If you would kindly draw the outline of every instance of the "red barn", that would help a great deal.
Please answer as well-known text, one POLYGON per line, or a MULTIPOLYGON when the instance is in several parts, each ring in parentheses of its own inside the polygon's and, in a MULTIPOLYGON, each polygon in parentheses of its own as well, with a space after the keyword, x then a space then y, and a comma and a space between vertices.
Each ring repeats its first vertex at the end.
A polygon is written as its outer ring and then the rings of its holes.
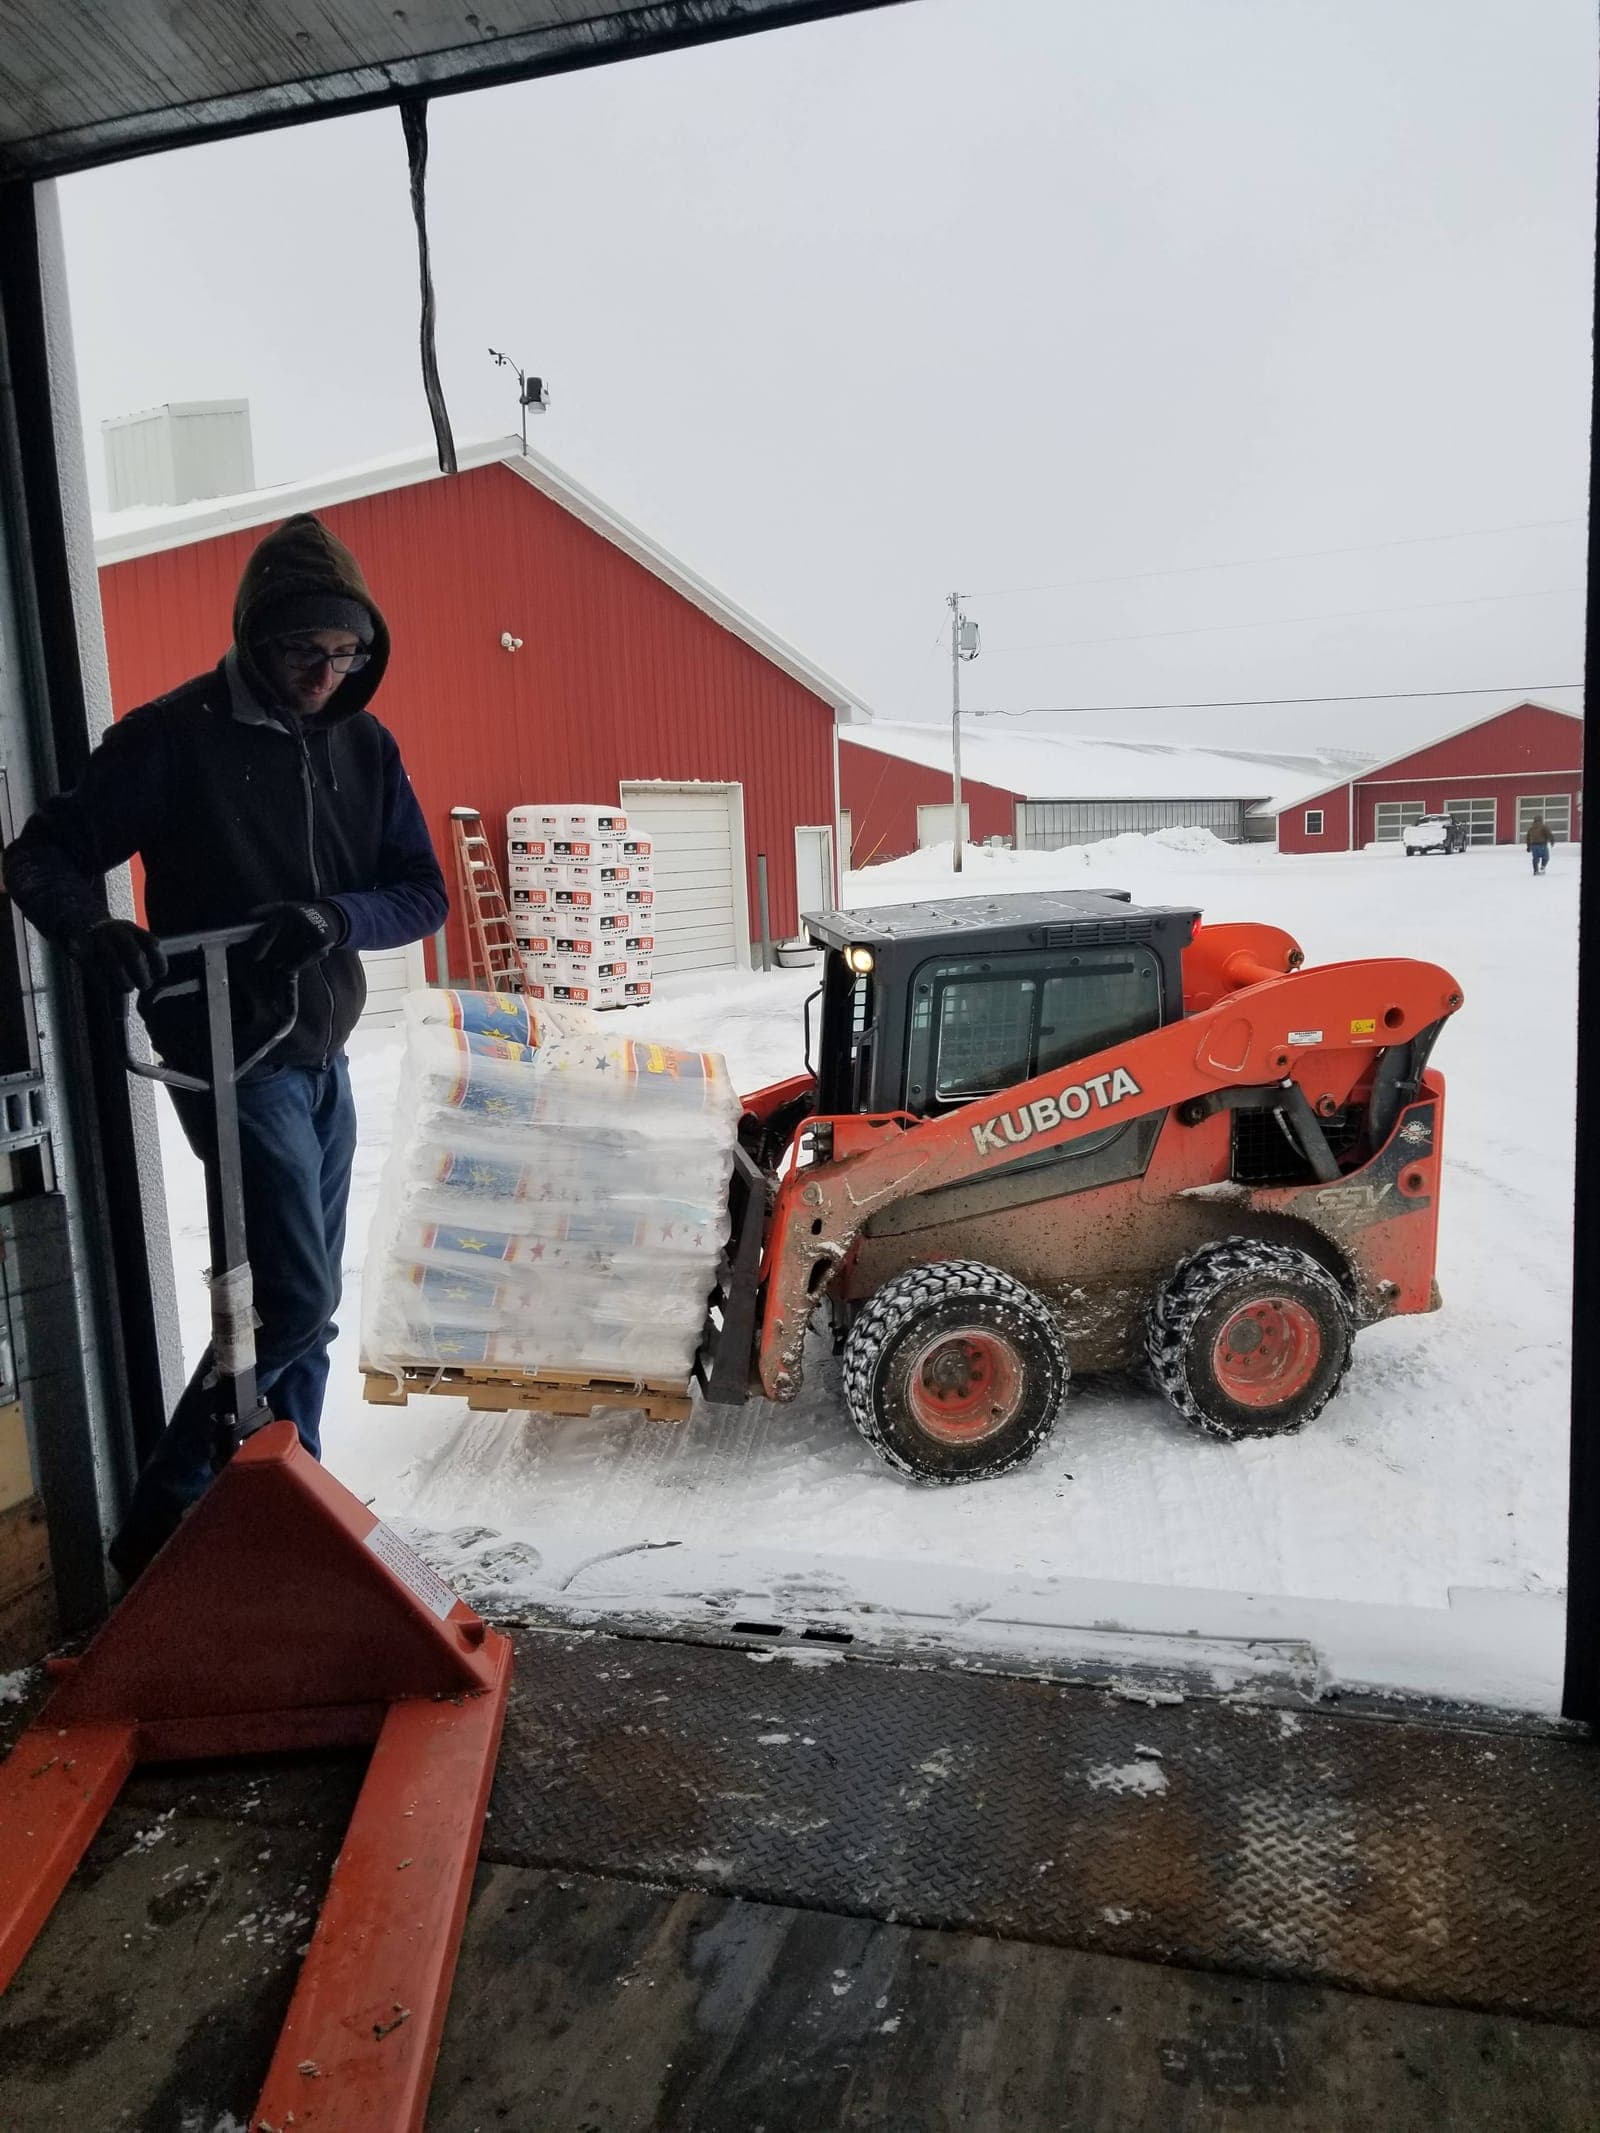
MULTIPOLYGON (((448 875, 450 808, 474 805, 498 842, 509 807, 526 802, 618 802, 656 843, 657 973, 748 966, 760 931, 757 859, 766 858, 772 937, 795 935, 800 911, 836 905, 837 728, 864 716, 859 700, 556 467, 509 439, 462 451, 457 475, 441 476, 431 456, 390 462, 317 481, 185 504, 117 511, 96 526, 113 708, 119 714, 215 663, 229 641, 234 590, 247 555, 266 530, 297 511, 315 511, 356 554, 391 627, 395 653, 375 710, 396 734, 448 875)), ((420 976, 416 956, 368 975, 378 996, 420 976)), ((465 966, 458 914, 451 920, 450 966, 465 966)))
POLYGON ((1583 722, 1580 716, 1526 701, 1293 803, 1278 813, 1279 850, 1296 853, 1342 851, 1400 839, 1406 825, 1426 814, 1448 813, 1465 820, 1472 844, 1520 843, 1530 822, 1542 813, 1558 840, 1581 838, 1583 722))
MULTIPOLYGON (((839 746, 842 850, 846 867, 860 868, 953 839, 954 808, 951 771, 843 739, 839 746)), ((966 843, 982 844, 992 837, 1013 840, 1019 793, 963 775, 962 794, 966 843)))

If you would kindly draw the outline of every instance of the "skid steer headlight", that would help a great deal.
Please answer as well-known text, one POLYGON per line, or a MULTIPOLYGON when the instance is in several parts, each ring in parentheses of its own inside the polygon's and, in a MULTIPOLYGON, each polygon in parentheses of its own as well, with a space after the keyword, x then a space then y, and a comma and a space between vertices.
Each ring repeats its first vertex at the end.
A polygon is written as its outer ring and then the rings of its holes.
POLYGON ((864 946, 852 946, 845 951, 845 959, 848 969, 859 975, 869 974, 874 969, 874 957, 871 949, 864 946))

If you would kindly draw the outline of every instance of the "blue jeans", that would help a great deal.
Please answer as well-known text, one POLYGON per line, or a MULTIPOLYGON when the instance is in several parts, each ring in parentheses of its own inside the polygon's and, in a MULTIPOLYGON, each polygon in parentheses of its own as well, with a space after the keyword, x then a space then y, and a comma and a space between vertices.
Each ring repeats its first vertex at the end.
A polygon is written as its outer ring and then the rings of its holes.
MULTIPOLYGON (((320 1457, 320 1422, 339 1297, 349 1184, 356 1140, 355 1115, 346 1062, 341 1054, 327 1069, 277 1068, 240 1085, 238 1092, 243 1198, 256 1313, 257 1388, 275 1417, 294 1421, 305 1449, 320 1457)), ((141 1572, 214 1477, 217 1434, 209 1346, 137 1482, 127 1516, 109 1551, 114 1567, 129 1581, 141 1572)), ((187 1139, 209 1169, 214 1157, 214 1125, 209 1097, 173 1090, 173 1100, 187 1139)))
POLYGON ((1532 870, 1535 875, 1542 873, 1549 865, 1550 847, 1545 844, 1534 844, 1529 847, 1532 863, 1532 870))

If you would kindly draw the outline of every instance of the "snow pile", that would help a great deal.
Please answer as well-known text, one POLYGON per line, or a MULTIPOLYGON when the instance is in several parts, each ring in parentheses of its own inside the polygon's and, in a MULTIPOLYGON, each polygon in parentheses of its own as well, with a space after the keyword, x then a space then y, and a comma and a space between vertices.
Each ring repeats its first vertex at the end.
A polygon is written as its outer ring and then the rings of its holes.
POLYGON ((1044 888, 1103 886, 1132 865, 1142 873, 1191 871, 1196 862, 1279 857, 1273 847, 1242 847, 1224 842, 1204 827, 1176 826, 1149 833, 1125 832, 1091 843, 1044 850, 964 846, 962 873, 953 872, 953 845, 947 841, 868 867, 846 877, 846 906, 865 907, 937 897, 941 900, 1044 888), (1082 876, 1105 877, 1089 883, 1082 876))
POLYGON ((727 1224, 726 1192, 740 1107, 721 1057, 547 1020, 522 998, 429 991, 407 1000, 407 1039, 393 1136, 372 1234, 363 1328, 364 1361, 372 1370, 477 1365, 601 1375, 682 1379, 690 1369, 727 1224))

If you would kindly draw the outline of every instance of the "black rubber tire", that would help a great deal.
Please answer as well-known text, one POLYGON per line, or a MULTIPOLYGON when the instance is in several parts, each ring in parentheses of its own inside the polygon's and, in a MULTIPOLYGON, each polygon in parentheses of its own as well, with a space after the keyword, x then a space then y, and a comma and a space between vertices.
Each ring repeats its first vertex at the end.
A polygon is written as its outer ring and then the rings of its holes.
POLYGON ((1146 1353, 1157 1386, 1179 1413, 1211 1434, 1228 1441, 1293 1433, 1315 1417, 1337 1393, 1351 1361, 1355 1325, 1350 1303, 1338 1280, 1309 1253, 1293 1245, 1240 1237, 1206 1245, 1182 1262, 1155 1298, 1147 1322, 1146 1353), (1217 1378, 1212 1357, 1217 1337, 1230 1318, 1254 1297, 1286 1296, 1303 1305, 1314 1317, 1321 1337, 1321 1355, 1309 1383, 1278 1405, 1256 1406, 1233 1400, 1217 1378))
POLYGON ((950 1261, 912 1268, 888 1281, 859 1315, 845 1344, 842 1386, 850 1417, 861 1434, 893 1468, 921 1482, 949 1485, 995 1476, 1025 1463, 1049 1434, 1070 1382, 1070 1366, 1055 1320, 1042 1299, 1018 1280, 980 1262, 950 1261), (906 1381, 913 1360, 931 1337, 968 1327, 987 1331, 1004 1339, 1020 1367, 1021 1388, 1013 1413, 990 1435, 961 1444, 943 1440, 922 1429, 907 1398, 906 1381))

